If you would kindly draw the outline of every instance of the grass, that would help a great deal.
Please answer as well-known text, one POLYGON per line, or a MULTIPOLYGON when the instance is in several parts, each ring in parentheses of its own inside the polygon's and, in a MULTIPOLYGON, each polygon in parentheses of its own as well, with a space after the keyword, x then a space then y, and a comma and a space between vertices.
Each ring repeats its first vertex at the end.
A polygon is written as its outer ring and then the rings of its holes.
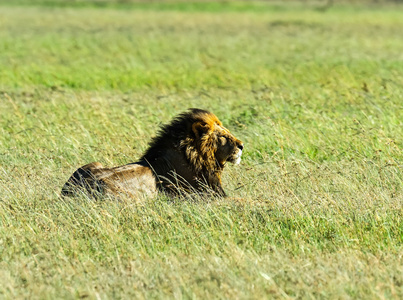
POLYGON ((36 5, 2 5, 0 9, 0 286, 0 298, 66 299, 77 298, 193 298, 197 299, 214 298, 318 298, 399 299, 403 297, 403 204, 403 167, 402 40, 400 36, 403 20, 401 10, 389 7, 334 7, 322 12, 311 7, 287 6, 242 12, 231 10, 141 8, 49 7, 36 5), (223 180, 230 199, 169 200, 163 197, 139 203, 131 200, 94 202, 84 199, 63 200, 58 197, 62 185, 76 167, 95 160, 111 166, 135 161, 146 148, 158 125, 166 122, 187 107, 199 107, 212 110, 235 135, 245 142, 245 152, 241 166, 227 166, 223 180))

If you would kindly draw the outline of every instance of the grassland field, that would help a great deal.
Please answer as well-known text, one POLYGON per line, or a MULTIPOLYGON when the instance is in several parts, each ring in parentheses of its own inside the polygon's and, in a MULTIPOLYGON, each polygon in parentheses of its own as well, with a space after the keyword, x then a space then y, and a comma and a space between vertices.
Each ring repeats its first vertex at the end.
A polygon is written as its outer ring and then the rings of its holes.
POLYGON ((323 10, 321 6, 284 3, 256 2, 141 4, 129 2, 105 7, 74 5, 61 1, 1 1, 0 6, 0 299, 403 299, 403 37, 403 5, 335 5, 323 10), (133 162, 141 155, 160 125, 188 107, 198 107, 213 111, 232 132, 246 144, 240 166, 229 165, 224 172, 223 185, 229 195, 227 199, 168 199, 163 196, 143 202, 59 198, 59 192, 64 182, 78 166, 93 161, 112 166, 133 162))

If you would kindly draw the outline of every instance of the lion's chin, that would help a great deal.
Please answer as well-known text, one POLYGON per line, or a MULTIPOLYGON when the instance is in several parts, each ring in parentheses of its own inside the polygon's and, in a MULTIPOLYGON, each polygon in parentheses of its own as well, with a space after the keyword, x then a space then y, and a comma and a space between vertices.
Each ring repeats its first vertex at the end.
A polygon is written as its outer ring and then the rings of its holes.
POLYGON ((236 165, 240 163, 241 161, 242 150, 239 150, 235 156, 231 161, 232 163, 236 165))

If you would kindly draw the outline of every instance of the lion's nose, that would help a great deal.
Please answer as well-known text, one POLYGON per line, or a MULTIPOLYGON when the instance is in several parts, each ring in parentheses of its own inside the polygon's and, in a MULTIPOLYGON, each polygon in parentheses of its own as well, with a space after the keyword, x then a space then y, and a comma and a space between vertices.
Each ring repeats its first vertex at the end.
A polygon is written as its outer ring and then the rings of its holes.
POLYGON ((243 150, 244 147, 243 144, 238 144, 238 148, 241 150, 243 150))

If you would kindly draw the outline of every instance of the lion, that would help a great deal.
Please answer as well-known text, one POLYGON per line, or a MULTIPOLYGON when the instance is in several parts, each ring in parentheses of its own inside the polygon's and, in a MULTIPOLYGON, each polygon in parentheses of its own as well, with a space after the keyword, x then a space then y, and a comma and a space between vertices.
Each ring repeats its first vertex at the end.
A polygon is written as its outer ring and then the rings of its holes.
POLYGON ((125 165, 111 168, 107 168, 97 161, 83 166, 75 171, 62 188, 61 196, 73 196, 80 192, 92 197, 108 196, 119 197, 123 195, 135 198, 152 196, 160 192, 170 195, 176 195, 198 193, 203 194, 208 193, 222 197, 226 196, 222 186, 221 175, 227 162, 240 164, 244 144, 227 130, 214 114, 206 110, 193 108, 180 114, 169 123, 161 127, 156 137, 152 139, 147 150, 139 161, 125 165))

